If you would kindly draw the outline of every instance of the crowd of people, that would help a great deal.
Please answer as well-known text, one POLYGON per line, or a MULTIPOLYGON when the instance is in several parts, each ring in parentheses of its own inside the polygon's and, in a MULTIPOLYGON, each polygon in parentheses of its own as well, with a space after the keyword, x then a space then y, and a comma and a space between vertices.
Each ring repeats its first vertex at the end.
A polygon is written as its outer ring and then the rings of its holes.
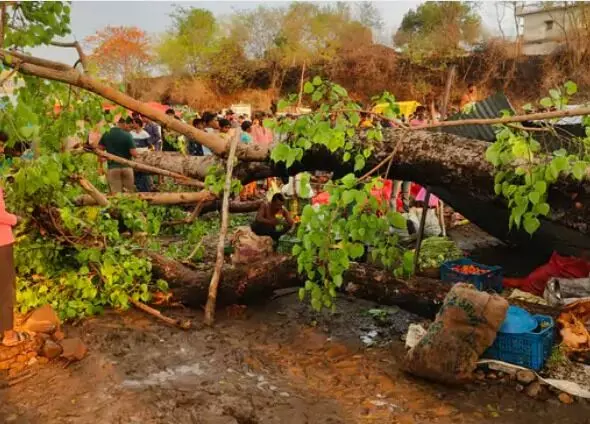
MULTIPOLYGON (((195 140, 187 139, 183 136, 171 130, 163 128, 146 117, 134 113, 126 118, 120 117, 116 125, 112 127, 97 140, 91 135, 88 140, 92 144, 96 143, 99 147, 116 156, 129 160, 137 156, 139 152, 146 150, 179 152, 192 156, 205 156, 213 154, 208 148, 195 140)), ((224 114, 207 111, 196 115, 191 122, 194 127, 205 132, 215 134, 224 139, 239 138, 240 142, 247 144, 252 143, 267 145, 273 142, 274 138, 273 132, 262 124, 264 119, 272 115, 262 112, 256 112, 251 119, 245 115, 236 115, 233 111, 229 110, 224 114)), ((153 190, 152 180, 149 174, 135 171, 129 166, 112 160, 107 160, 107 179, 111 193, 126 191, 148 192, 153 190)), ((252 183, 245 187, 243 194, 243 198, 250 198, 256 195, 256 183, 252 183)), ((175 119, 181 120, 177 113, 170 107, 165 113, 175 119)), ((104 173, 103 164, 104 160, 100 161, 99 173, 104 173)))

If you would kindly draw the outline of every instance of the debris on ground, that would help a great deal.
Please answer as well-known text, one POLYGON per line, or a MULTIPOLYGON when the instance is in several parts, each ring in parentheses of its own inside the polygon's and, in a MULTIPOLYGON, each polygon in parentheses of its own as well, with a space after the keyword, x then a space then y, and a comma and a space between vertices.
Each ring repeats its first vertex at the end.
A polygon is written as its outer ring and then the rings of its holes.
POLYGON ((590 300, 581 300, 564 306, 560 315, 557 320, 561 327, 560 332, 563 340, 562 345, 566 350, 567 355, 571 358, 579 362, 590 363, 590 300))

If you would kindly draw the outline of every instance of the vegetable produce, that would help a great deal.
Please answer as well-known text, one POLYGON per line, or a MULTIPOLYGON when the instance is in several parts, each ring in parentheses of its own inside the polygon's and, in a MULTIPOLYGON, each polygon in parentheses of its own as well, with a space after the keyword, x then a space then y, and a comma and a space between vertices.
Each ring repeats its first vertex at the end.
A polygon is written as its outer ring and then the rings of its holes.
POLYGON ((434 268, 438 268, 445 262, 451 260, 459 259, 463 257, 463 253, 456 245, 453 241, 445 237, 430 237, 423 241, 420 253, 419 262, 420 269, 434 268))
POLYGON ((487 273, 491 271, 484 269, 482 269, 475 265, 458 265, 453 267, 452 266, 452 270, 456 272, 468 275, 482 275, 487 273))

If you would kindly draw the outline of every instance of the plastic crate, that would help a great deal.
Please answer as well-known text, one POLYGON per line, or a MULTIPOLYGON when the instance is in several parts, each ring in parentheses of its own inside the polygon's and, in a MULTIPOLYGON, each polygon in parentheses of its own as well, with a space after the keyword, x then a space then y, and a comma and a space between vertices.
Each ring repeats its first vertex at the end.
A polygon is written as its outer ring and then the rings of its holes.
POLYGON ((467 258, 459 259, 445 262, 441 267, 441 281, 456 283, 458 282, 471 283, 480 291, 493 291, 500 293, 503 288, 502 284, 503 276, 503 271, 501 266, 489 266, 477 263, 467 258), (466 274, 453 270, 453 267, 459 265, 473 265, 488 271, 487 273, 479 275, 474 275, 466 274))
POLYGON ((485 351, 483 356, 484 358, 495 359, 529 368, 537 371, 540 370, 551 353, 554 340, 554 321, 550 316, 540 315, 533 315, 539 325, 533 332, 518 334, 509 334, 499 332, 492 346, 485 351))

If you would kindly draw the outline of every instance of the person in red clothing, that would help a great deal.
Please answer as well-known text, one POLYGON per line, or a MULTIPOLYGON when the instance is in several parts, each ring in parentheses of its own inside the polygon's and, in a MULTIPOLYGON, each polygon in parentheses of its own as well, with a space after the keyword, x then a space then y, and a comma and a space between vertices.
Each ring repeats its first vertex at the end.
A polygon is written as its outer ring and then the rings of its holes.
POLYGON ((18 220, 16 216, 6 212, 5 207, 3 190, 0 187, 0 325, 1 345, 9 347, 14 346, 30 338, 29 334, 18 332, 14 330, 14 320, 15 284, 16 276, 13 257, 13 251, 14 237, 12 233, 12 227, 16 225, 18 220))

